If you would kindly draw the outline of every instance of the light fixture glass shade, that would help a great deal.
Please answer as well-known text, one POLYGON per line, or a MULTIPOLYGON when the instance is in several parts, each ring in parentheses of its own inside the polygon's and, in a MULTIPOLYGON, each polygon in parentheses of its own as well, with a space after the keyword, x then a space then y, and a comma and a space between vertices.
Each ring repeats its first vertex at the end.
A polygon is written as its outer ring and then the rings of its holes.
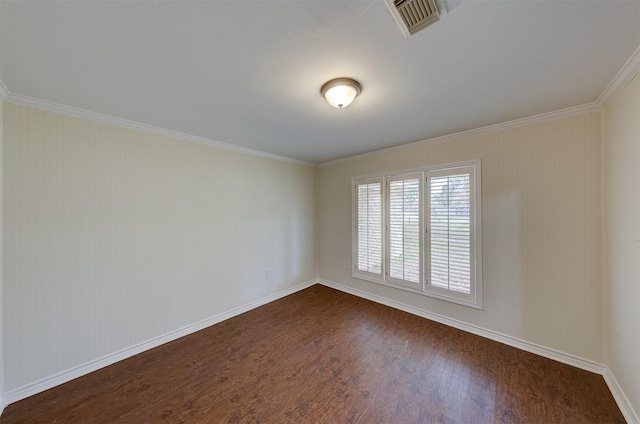
POLYGON ((338 78, 329 81, 322 86, 321 91, 322 95, 330 105, 336 108, 343 108, 351 104, 356 97, 361 93, 361 85, 355 80, 348 78, 338 78))

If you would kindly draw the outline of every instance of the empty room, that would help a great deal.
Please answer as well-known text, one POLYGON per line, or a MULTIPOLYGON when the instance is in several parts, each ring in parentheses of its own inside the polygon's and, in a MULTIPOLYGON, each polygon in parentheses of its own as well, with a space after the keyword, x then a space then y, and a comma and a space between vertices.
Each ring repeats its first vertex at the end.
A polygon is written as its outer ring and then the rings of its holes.
POLYGON ((633 0, 300 0, 224 1, 0 0, 0 423, 640 423, 640 2, 633 0))

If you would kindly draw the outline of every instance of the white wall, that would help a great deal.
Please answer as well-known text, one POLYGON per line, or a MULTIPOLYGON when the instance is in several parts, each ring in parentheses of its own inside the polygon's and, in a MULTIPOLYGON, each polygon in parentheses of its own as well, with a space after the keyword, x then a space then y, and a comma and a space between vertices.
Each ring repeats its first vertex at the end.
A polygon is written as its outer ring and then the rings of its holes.
POLYGON ((604 207, 606 272, 605 323, 605 360, 635 411, 640 411, 640 76, 636 76, 613 101, 605 110, 604 153, 605 184, 604 207))
POLYGON ((318 168, 319 274, 320 278, 415 308, 592 361, 602 363, 602 315, 600 189, 600 115, 596 112, 578 116, 439 143, 402 148, 318 168), (473 159, 482 159, 482 205, 484 310, 478 310, 352 278, 346 263, 351 262, 351 177, 363 175, 473 159))
POLYGON ((10 391, 121 350, 316 278, 316 183, 315 168, 219 149, 6 103, 4 107, 4 339, 5 391, 10 391), (267 267, 273 271, 269 279, 264 275, 267 267))

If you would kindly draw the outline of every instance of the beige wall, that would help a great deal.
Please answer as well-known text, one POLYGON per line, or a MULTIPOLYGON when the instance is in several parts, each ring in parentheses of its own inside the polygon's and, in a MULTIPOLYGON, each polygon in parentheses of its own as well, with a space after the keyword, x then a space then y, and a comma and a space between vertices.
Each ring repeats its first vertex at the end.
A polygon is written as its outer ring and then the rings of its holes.
POLYGON ((158 336, 319 277, 387 299, 609 366, 634 409, 640 410, 640 332, 636 331, 640 320, 640 230, 640 196, 632 192, 640 178, 637 162, 640 157, 640 80, 637 76, 602 113, 593 113, 429 145, 405 147, 317 169, 200 145, 5 103, 3 108, 4 206, 4 390, 9 391, 158 336), (477 310, 351 278, 347 265, 351 260, 351 178, 355 176, 473 159, 482 159, 484 310, 477 310), (266 279, 264 270, 271 267, 273 275, 266 279))
POLYGON ((123 349, 314 279, 317 273, 315 232, 316 218, 316 172, 314 168, 205 146, 10 104, 4 104, 4 304, 5 390, 9 391, 123 349), (273 271, 269 279, 264 275, 267 267, 273 271))
POLYGON ((4 406, 4 402, 2 396, 4 393, 4 359, 3 355, 4 349, 3 323, 4 309, 3 291, 4 267, 4 256, 3 252, 4 240, 3 212, 4 208, 4 194, 3 196, 4 186, 3 180, 4 172, 4 102, 0 101, 0 414, 1 414, 4 406))
POLYGON ((320 168, 318 172, 318 216, 319 274, 321 278, 416 308, 596 362, 602 362, 602 293, 600 257, 600 114, 596 112, 523 127, 468 137, 444 143, 398 149, 320 168), (478 310, 352 278, 346 263, 351 262, 351 177, 362 175, 473 159, 482 159, 482 209, 484 310, 478 310))
POLYGON ((605 360, 635 410, 640 412, 640 76, 636 76, 605 110, 604 152, 605 186, 604 206, 606 271, 605 340, 605 360))

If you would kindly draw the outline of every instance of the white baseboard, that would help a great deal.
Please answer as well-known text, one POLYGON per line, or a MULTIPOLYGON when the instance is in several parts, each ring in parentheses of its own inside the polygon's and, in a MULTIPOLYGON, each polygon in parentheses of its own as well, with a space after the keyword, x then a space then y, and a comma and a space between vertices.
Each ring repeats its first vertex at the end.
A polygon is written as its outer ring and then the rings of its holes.
POLYGON ((640 424, 638 416, 608 367, 602 364, 549 348, 497 332, 466 323, 395 301, 323 279, 319 279, 318 283, 350 294, 382 304, 471 333, 529 352, 563 363, 598 374, 603 376, 622 413, 629 424, 640 424))
POLYGON ((198 331, 248 311, 309 287, 319 282, 314 279, 241 306, 201 321, 189 325, 127 348, 88 362, 21 387, 3 393, 0 398, 2 407, 62 384, 148 350, 198 331))
POLYGON ((317 283, 366 299, 428 319, 551 359, 602 375, 628 424, 640 424, 640 419, 609 368, 601 364, 493 331, 472 325, 440 315, 428 312, 408 305, 329 281, 320 279, 309 281, 231 310, 122 350, 5 393, 0 396, 0 415, 6 405, 49 389, 168 342, 172 341, 291 294, 309 287, 317 283))
POLYGON ((624 417, 628 424, 640 424, 640 418, 632 406, 629 400, 621 389, 617 380, 609 368, 607 366, 603 376, 624 417))
POLYGON ((411 306, 333 282, 320 279, 319 283, 338 290, 379 303, 459 329, 474 334, 545 357, 602 375, 606 367, 601 364, 585 359, 532 343, 491 330, 486 329, 411 306))

